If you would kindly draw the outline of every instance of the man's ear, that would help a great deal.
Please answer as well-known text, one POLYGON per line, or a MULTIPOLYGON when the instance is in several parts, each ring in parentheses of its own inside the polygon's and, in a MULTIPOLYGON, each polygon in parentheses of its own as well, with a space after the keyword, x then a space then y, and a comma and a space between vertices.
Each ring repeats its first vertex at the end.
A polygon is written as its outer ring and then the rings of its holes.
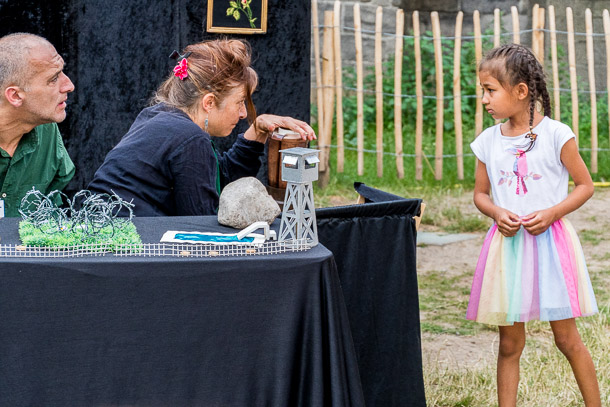
POLYGON ((5 89, 4 94, 5 97, 8 102, 15 107, 19 107, 22 105, 24 96, 21 89, 19 87, 15 86, 10 86, 5 89))
POLYGON ((529 90, 528 86, 524 82, 520 82, 520 83, 516 85, 516 90, 517 96, 519 100, 523 100, 527 98, 529 95, 529 90))
POLYGON ((207 113, 209 113, 212 108, 216 105, 216 98, 214 94, 210 92, 203 96, 201 100, 201 105, 203 110, 207 113))

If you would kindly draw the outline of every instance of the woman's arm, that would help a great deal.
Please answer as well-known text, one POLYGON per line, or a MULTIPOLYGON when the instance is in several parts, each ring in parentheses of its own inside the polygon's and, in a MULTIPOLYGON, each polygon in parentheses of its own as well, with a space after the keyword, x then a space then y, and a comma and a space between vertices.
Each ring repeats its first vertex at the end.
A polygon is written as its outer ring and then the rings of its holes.
POLYGON ((586 166, 580 155, 574 137, 565 143, 562 148, 560 157, 563 164, 568 171, 574 182, 575 187, 565 200, 554 206, 544 210, 534 212, 528 215, 523 218, 523 225, 530 234, 537 235, 545 231, 552 223, 582 206, 593 194, 594 190, 593 182, 586 166))
POLYGON ((515 214, 494 204, 490 196, 491 186, 487 172, 486 165, 482 162, 478 160, 475 178, 474 198, 473 198, 475 205, 481 212, 495 221, 500 231, 504 236, 509 237, 514 236, 520 228, 521 223, 519 217, 515 214))

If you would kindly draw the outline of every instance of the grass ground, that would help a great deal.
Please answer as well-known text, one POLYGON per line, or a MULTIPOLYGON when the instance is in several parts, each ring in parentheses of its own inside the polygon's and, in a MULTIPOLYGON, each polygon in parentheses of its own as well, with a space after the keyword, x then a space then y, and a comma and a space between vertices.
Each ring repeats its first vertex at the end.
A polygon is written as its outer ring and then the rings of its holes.
MULTIPOLYGON (((418 247, 418 271, 425 381, 428 406, 472 406, 496 406, 496 384, 497 328, 467 321, 464 317, 477 253, 484 237, 484 232, 475 231, 479 238, 451 247, 418 247), (428 257, 442 257, 434 261, 428 257)), ((602 406, 610 405, 610 320, 610 222, 601 216, 610 201, 610 190, 598 190, 593 198, 583 208, 569 216, 580 235, 600 311, 596 316, 577 319, 577 324, 582 337, 592 355, 597 370, 602 396, 602 406)), ((567 359, 554 346, 549 324, 537 321, 526 324, 527 342, 521 361, 521 376, 518 405, 528 407, 563 407, 584 405, 567 359)), ((444 198, 442 206, 427 205, 428 220, 422 228, 442 232, 455 230, 455 218, 468 219, 476 216, 476 210, 463 204, 470 201, 470 193, 465 193, 465 197, 444 198), (447 212, 446 207, 454 208, 452 212, 447 212)))
MULTIPOLYGON (((432 246, 419 246, 417 254, 424 374, 427 402, 429 407, 483 407, 496 406, 496 382, 497 328, 467 321, 464 317, 477 256, 490 221, 478 213, 472 202, 472 193, 469 186, 427 186, 414 183, 387 183, 371 177, 362 179, 369 185, 401 196, 421 198, 427 203, 421 229, 441 233, 468 232, 477 235, 475 239, 442 247, 432 246)), ((569 216, 580 236, 600 310, 598 315, 577 320, 580 333, 592 355, 597 370, 604 406, 610 406, 610 223, 604 213, 610 205, 610 189, 598 189, 595 195, 585 206, 569 216)), ((518 405, 525 407, 567 407, 584 405, 567 360, 554 346, 549 323, 534 322, 526 324, 527 344, 521 360, 521 376, 518 405)), ((315 191, 317 206, 330 206, 354 203, 357 198, 350 179, 340 176, 333 179, 329 188, 315 191)))

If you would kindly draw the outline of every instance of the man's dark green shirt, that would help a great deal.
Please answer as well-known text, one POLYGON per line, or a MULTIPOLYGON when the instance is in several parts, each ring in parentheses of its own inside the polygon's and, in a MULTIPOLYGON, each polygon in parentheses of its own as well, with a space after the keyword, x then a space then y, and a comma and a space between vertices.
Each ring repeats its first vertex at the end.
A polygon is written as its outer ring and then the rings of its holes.
POLYGON ((51 123, 38 126, 22 137, 12 157, 7 152, 0 148, 0 199, 4 200, 5 212, 6 217, 20 217, 18 210, 22 199, 28 191, 34 188, 45 194, 55 190, 62 190, 72 178, 75 172, 75 167, 66 150, 56 123, 51 123))

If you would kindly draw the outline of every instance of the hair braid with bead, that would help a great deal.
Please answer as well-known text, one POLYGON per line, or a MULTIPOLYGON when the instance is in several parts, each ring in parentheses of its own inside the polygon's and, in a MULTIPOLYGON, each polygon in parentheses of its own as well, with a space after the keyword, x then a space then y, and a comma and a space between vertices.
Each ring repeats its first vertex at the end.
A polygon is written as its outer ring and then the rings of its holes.
POLYGON ((530 49, 524 46, 517 44, 507 44, 493 49, 486 54, 479 66, 479 71, 486 71, 500 82, 503 87, 512 87, 522 83, 526 84, 530 96, 529 111, 530 116, 529 120, 530 134, 533 138, 530 147, 532 149, 535 136, 530 132, 533 126, 534 114, 537 103, 541 103, 543 109, 544 115, 550 117, 551 113, 551 108, 550 97, 547 89, 544 71, 540 63, 530 49))

